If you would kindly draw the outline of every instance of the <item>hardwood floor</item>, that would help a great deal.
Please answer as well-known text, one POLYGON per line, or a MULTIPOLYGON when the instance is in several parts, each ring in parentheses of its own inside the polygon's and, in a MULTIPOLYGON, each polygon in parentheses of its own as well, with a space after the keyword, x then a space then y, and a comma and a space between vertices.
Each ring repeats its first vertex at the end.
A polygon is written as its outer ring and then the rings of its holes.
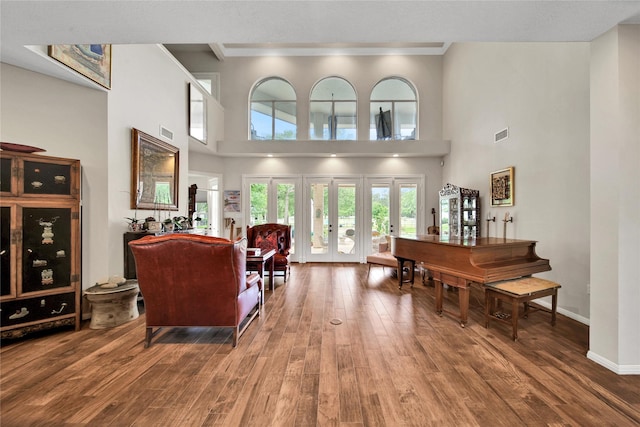
MULTIPOLYGON (((480 295, 472 293, 469 324, 463 329, 451 316, 438 317, 434 311, 434 290, 419 283, 399 290, 388 269, 373 267, 368 279, 366 264, 294 264, 291 277, 285 285, 278 276, 276 293, 270 293, 261 314, 232 349, 230 330, 213 328, 168 329, 157 337, 150 348, 144 350, 144 317, 108 330, 90 330, 87 322, 79 332, 65 331, 15 342, 1 343, 0 423, 3 427, 46 426, 405 426, 636 426, 640 424, 640 376, 619 376, 585 358, 589 328, 559 314, 556 327, 550 327, 548 314, 537 313, 520 322, 519 340, 513 343, 509 326, 494 322, 485 330, 480 295), (343 323, 334 326, 332 319, 340 319, 343 323)), ((446 306, 455 309, 457 294, 447 292, 446 306)))

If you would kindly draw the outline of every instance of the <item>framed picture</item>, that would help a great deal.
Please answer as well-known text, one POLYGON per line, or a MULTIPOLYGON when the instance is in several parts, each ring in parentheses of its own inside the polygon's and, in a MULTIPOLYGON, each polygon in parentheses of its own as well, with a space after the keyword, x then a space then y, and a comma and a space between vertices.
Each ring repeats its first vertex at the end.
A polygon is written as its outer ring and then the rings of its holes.
POLYGON ((492 207, 505 206, 514 206, 514 167, 508 167, 508 168, 493 172, 490 175, 490 183, 491 205, 492 207))
POLYGON ((152 136, 133 128, 132 133, 132 149, 131 153, 132 163, 131 198, 131 209, 168 210, 178 210, 179 149, 152 136))
POLYGON ((48 49, 49 56, 55 59, 68 67, 90 79, 108 89, 111 88, 111 44, 82 44, 80 45, 50 45, 48 49))
POLYGON ((225 190, 223 194, 224 198, 224 212, 240 212, 240 190, 225 190))
POLYGON ((189 128, 189 135, 193 138, 206 145, 207 143, 206 102, 204 94, 201 91, 195 84, 189 82, 189 104, 188 112, 189 122, 188 124, 189 128))

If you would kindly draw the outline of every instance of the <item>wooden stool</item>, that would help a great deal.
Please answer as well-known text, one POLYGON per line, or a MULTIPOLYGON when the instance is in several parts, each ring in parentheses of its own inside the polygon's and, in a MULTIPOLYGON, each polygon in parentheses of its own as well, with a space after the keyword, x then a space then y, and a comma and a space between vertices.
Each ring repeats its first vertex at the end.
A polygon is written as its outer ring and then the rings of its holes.
POLYGON ((525 277, 518 279, 493 283, 484 285, 485 295, 485 327, 488 328, 490 320, 493 319, 512 324, 512 337, 515 342, 517 339, 517 333, 519 313, 519 304, 524 302, 524 308, 523 317, 527 317, 530 312, 541 310, 549 312, 541 308, 529 308, 529 301, 550 295, 552 296, 551 325, 555 325, 557 304, 557 291, 561 286, 557 283, 543 279, 531 277, 525 277), (511 315, 506 314, 502 317, 499 317, 494 313, 496 300, 510 302, 512 307, 511 315))

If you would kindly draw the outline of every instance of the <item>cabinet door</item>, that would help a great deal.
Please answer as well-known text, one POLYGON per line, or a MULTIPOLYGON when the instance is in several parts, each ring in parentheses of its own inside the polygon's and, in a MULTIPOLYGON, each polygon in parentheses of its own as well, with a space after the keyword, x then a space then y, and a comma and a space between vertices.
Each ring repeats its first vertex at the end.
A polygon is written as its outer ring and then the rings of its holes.
POLYGON ((0 318, 3 328, 7 328, 24 323, 41 321, 64 317, 74 314, 76 309, 75 298, 75 292, 40 296, 31 298, 10 300, 1 303, 0 318))
POLYGON ((13 212, 16 208, 9 205, 4 205, 0 207, 0 298, 9 296, 14 298, 16 294, 15 282, 15 278, 12 277, 16 260, 16 243, 15 234, 12 229, 13 212))
POLYGON ((459 237, 460 233, 460 212, 459 199, 457 195, 451 195, 447 196, 441 196, 440 201, 440 216, 441 220, 440 225, 440 235, 444 238, 448 238, 459 237))
POLYGON ((23 177, 23 193, 26 195, 72 195, 71 188, 73 178, 72 163, 54 163, 46 161, 39 161, 25 160, 23 166, 24 170, 23 177))
POLYGON ((72 242, 76 241, 77 237, 78 212, 76 207, 57 208, 51 207, 31 207, 23 206, 21 215, 22 221, 22 242, 21 255, 22 279, 20 288, 21 294, 45 291, 53 289, 73 286, 78 272, 74 271, 75 266, 74 259, 76 250, 72 242))
POLYGON ((13 166, 11 158, 4 157, 0 159, 0 192, 10 194, 12 193, 12 188, 13 166))

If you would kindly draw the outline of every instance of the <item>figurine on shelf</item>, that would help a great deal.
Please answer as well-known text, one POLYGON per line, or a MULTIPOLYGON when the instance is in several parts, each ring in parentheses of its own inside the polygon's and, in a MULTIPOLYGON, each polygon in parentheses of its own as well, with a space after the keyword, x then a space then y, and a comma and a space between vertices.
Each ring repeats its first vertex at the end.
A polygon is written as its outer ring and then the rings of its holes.
POLYGON ((126 217, 126 218, 129 222, 128 227, 129 231, 136 232, 136 231, 140 231, 142 230, 142 226, 141 221, 143 220, 140 220, 134 217, 126 217))

